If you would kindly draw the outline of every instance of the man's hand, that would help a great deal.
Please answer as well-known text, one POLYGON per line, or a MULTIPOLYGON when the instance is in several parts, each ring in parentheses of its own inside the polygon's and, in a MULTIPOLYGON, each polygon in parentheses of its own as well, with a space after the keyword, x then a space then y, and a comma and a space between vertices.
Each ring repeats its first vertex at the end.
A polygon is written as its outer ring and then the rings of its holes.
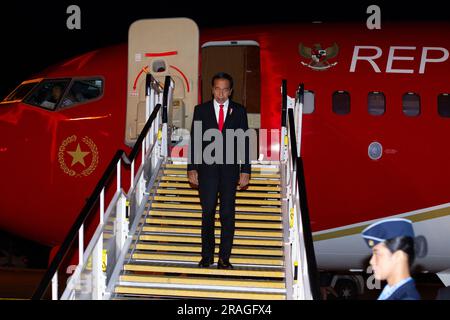
POLYGON ((239 186, 240 189, 244 189, 248 186, 250 178, 250 174, 246 173, 240 173, 239 186))
POLYGON ((190 184, 196 187, 198 186, 198 174, 196 170, 190 170, 186 173, 188 173, 188 179, 190 184))

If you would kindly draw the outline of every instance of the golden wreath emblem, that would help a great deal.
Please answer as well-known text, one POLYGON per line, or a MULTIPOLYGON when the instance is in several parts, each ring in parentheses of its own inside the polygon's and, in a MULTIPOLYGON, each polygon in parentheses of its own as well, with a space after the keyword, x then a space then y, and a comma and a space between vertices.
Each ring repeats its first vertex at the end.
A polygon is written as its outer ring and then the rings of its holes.
POLYGON ((85 135, 80 141, 76 135, 72 135, 64 139, 59 148, 58 153, 58 161, 63 172, 72 177, 86 177, 92 174, 98 165, 99 157, 98 149, 94 141, 85 135))

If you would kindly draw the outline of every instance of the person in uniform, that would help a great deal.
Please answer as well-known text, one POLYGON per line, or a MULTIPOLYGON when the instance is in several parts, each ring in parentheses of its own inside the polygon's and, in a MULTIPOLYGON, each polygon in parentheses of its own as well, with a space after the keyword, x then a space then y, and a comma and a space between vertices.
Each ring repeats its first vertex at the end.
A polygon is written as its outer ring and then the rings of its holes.
POLYGON ((411 221, 406 219, 398 218, 396 219, 388 219, 377 222, 369 226, 362 231, 362 236, 368 245, 372 250, 372 256, 370 262, 374 272, 375 279, 380 280, 386 280, 387 284, 382 291, 378 300, 419 300, 420 296, 415 286, 415 282, 410 275, 410 268, 413 263, 415 258, 414 243, 414 232, 411 221))

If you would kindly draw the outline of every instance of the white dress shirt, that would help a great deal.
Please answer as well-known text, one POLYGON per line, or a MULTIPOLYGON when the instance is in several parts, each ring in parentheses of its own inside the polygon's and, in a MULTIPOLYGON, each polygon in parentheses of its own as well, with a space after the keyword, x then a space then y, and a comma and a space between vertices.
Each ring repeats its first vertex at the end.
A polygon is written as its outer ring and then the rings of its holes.
MULTIPOLYGON (((217 123, 219 122, 219 115, 220 109, 220 105, 214 98, 214 106, 217 123)), ((224 124, 226 119, 229 102, 229 98, 223 105, 224 105, 223 109, 224 115, 224 124)))

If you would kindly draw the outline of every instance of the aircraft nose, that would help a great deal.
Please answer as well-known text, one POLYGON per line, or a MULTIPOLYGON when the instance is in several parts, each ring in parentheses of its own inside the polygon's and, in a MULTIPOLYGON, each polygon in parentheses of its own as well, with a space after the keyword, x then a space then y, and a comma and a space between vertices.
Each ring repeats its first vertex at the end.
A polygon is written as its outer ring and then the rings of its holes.
MULTIPOLYGON (((11 148, 16 141, 15 140, 19 133, 18 128, 19 118, 19 114, 17 104, 0 104, 0 159, 4 157, 7 153, 11 151, 11 148)), ((0 171, 4 169, 0 167, 0 171)))
MULTIPOLYGON (((15 125, 18 123, 19 113, 19 103, 3 103, 1 104, 0 105, 0 130, 2 129, 5 124, 15 125)), ((4 137, 3 135, 0 137, 4 137)))
POLYGON ((14 164, 13 158, 15 156, 11 156, 14 151, 13 149, 17 142, 18 131, 16 125, 15 120, 10 114, 6 114, 0 110, 0 171, 9 170, 13 169, 10 166, 14 164))

